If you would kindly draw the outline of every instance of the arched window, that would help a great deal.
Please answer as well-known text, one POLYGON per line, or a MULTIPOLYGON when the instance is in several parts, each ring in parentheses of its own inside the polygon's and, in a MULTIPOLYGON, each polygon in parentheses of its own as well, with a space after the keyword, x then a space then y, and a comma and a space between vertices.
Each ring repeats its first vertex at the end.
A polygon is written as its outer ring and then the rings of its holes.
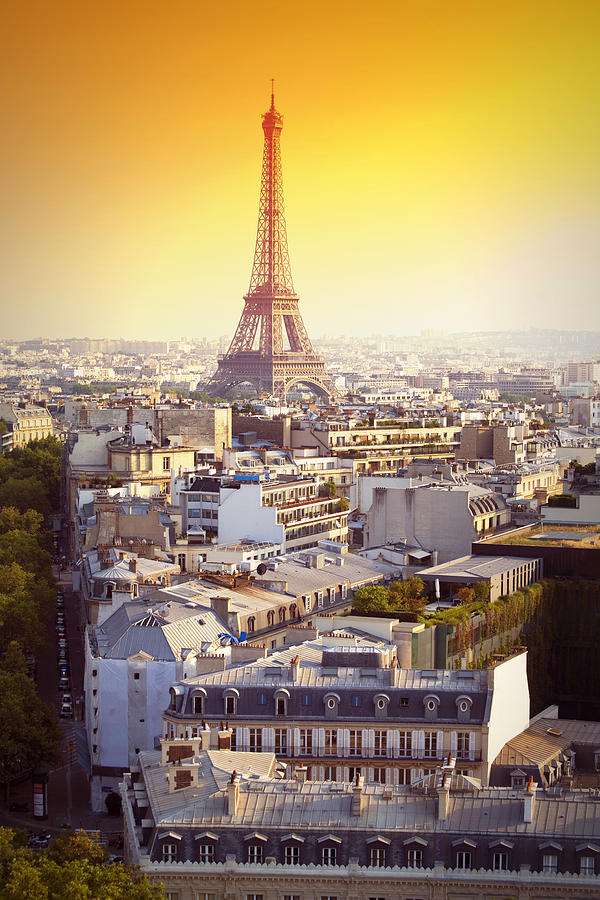
POLYGON ((271 609, 267 614, 267 623, 269 627, 273 626, 274 624, 274 613, 271 609))
POLYGON ((297 605, 293 602, 290 606, 290 618, 294 620, 297 616, 297 605))
POLYGON ((284 607, 279 608, 279 618, 280 622, 284 622, 286 618, 286 611, 284 607))
POLYGON ((248 632, 254 632, 255 630, 255 618, 256 617, 252 616, 248 618, 248 632))

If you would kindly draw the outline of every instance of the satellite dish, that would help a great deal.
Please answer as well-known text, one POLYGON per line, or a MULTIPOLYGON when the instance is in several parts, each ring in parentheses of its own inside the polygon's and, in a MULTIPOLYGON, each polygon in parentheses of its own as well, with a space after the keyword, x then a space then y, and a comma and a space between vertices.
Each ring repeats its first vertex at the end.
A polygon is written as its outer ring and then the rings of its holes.
POLYGON ((263 575, 267 572, 267 567, 264 563, 260 563, 257 567, 257 571, 256 569, 258 575, 263 575))

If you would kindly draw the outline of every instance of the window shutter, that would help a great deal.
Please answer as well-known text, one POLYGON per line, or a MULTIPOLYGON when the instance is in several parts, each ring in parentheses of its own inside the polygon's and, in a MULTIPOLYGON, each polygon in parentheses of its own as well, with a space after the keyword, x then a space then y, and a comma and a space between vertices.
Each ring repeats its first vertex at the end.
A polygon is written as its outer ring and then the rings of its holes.
POLYGON ((418 758, 419 754, 419 732, 415 730, 412 733, 412 748, 411 752, 412 758, 418 758))
POLYGON ((343 740, 344 754, 346 757, 349 753, 350 743, 350 729, 343 729, 343 740))
POLYGON ((345 756, 344 749, 344 735, 345 729, 339 728, 337 731, 337 756, 345 756))
POLYGON ((290 727, 287 730, 287 754, 292 756, 293 750, 294 734, 295 730, 290 727))
POLYGON ((293 728, 293 746, 289 749, 292 755, 299 754, 300 750, 300 728, 293 728))
POLYGON ((444 756, 444 731, 437 731, 437 758, 441 760, 444 756))
POLYGON ((419 730, 418 733, 419 755, 421 758, 424 757, 425 745, 425 730, 419 730))
POLYGON ((375 733, 374 729, 369 729, 368 734, 369 738, 368 749, 368 755, 370 758, 374 757, 375 741, 375 733))
POLYGON ((366 759, 369 755, 369 734, 368 729, 362 729, 362 757, 366 759))
POLYGON ((265 752, 273 752, 275 744, 275 730, 271 728, 264 728, 262 731, 262 745, 265 752))
POLYGON ((450 751, 452 757, 456 758, 457 754, 457 732, 452 730, 451 735, 451 740, 450 751))
POLYGON ((318 728, 318 743, 319 755, 323 754, 325 746, 325 728, 318 728))
POLYGON ((241 729, 242 735, 242 743, 244 751, 248 751, 250 746, 250 731, 249 727, 245 727, 241 729))
POLYGON ((391 738, 392 750, 392 758, 399 758, 400 742, 400 734, 398 730, 394 730, 389 733, 388 742, 391 738))
POLYGON ((319 729, 313 727, 312 732, 312 755, 319 755, 318 751, 319 745, 319 737, 318 733, 319 729))
POLYGON ((475 760, 475 750, 476 732, 470 732, 469 739, 469 760, 475 760))

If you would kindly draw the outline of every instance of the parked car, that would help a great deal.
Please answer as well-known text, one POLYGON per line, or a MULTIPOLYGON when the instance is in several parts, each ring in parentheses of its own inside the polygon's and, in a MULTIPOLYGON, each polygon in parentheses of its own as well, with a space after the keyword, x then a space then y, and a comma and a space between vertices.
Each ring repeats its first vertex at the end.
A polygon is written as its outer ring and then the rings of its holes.
POLYGON ((59 678, 59 690, 64 691, 68 691, 70 688, 70 682, 68 677, 63 676, 59 678))
POLYGON ((63 702, 60 709, 60 718, 71 718, 73 710, 72 708, 72 704, 63 702))
POLYGON ((50 833, 44 833, 40 834, 34 834, 30 837, 28 842, 28 846, 32 848, 46 848, 52 839, 53 835, 50 833))
POLYGON ((62 697, 62 703, 67 703, 72 705, 72 695, 69 693, 64 693, 62 697))

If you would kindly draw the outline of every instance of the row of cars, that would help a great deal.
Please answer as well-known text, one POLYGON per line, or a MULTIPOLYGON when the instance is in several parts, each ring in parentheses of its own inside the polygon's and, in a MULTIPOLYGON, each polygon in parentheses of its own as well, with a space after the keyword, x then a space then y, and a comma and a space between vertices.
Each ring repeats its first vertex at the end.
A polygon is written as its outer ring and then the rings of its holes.
POLYGON ((73 712, 73 704, 71 690, 69 650, 67 637, 64 605, 65 605, 64 592, 58 591, 57 598, 56 630, 58 673, 60 700, 60 718, 72 718, 73 712))

